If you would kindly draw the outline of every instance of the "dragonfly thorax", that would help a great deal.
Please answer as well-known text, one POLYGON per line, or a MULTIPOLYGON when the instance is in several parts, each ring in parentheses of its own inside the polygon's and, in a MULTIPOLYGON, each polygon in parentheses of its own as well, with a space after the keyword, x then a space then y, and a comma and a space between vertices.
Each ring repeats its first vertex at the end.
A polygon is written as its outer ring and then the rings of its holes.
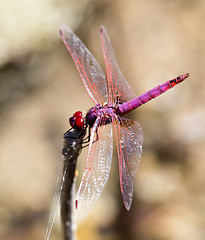
POLYGON ((79 130, 84 128, 84 119, 82 115, 82 112, 80 111, 78 111, 74 113, 72 117, 69 118, 69 120, 71 127, 75 129, 79 129, 79 130))
POLYGON ((91 127, 93 126, 98 116, 99 117, 101 118, 101 122, 103 122, 103 124, 107 124, 111 122, 112 122, 114 114, 115 116, 116 114, 116 108, 113 106, 106 103, 102 105, 100 104, 99 104, 90 109, 86 115, 85 120, 86 118, 86 123, 91 127))

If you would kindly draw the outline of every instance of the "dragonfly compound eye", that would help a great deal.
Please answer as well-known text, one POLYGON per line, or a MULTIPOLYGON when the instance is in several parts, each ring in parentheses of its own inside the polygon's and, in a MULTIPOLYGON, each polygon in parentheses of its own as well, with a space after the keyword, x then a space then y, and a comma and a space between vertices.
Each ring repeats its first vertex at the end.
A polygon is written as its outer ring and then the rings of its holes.
POLYGON ((78 117, 82 117, 82 112, 80 111, 78 111, 74 113, 74 115, 72 116, 77 118, 78 117))
POLYGON ((74 117, 69 118, 69 121, 72 128, 77 129, 83 129, 84 127, 84 118, 82 116, 82 112, 79 111, 77 112, 72 116, 74 117))
POLYGON ((76 117, 70 117, 69 120, 69 122, 72 128, 75 128, 75 121, 76 117))
POLYGON ((75 121, 75 125, 77 129, 83 129, 84 127, 84 118, 81 116, 77 117, 76 117, 75 121))

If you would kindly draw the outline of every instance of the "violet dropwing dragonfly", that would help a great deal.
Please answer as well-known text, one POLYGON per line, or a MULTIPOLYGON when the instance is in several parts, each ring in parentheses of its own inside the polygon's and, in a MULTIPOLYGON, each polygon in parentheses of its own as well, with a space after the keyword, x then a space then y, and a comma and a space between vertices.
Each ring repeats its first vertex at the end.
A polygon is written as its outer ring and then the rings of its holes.
POLYGON ((85 117, 82 116, 82 112, 78 111, 70 118, 71 127, 75 129, 83 129, 89 127, 89 144, 84 173, 79 187, 76 199, 76 205, 77 211, 80 216, 84 216, 89 213, 97 201, 108 179, 111 166, 111 162, 113 157, 113 135, 115 135, 119 168, 120 185, 123 201, 126 209, 129 210, 131 206, 133 195, 133 188, 135 176, 141 158, 143 139, 143 133, 142 128, 138 122, 123 117, 124 115, 156 97, 186 79, 189 75, 188 73, 168 81, 152 89, 138 97, 136 97, 133 91, 123 76, 118 66, 110 40, 105 28, 102 26, 100 30, 100 35, 106 70, 107 79, 101 68, 96 60, 90 52, 82 42, 67 26, 63 25, 60 30, 61 37, 67 49, 72 57, 86 89, 89 95, 94 102, 95 106, 88 111, 85 117))

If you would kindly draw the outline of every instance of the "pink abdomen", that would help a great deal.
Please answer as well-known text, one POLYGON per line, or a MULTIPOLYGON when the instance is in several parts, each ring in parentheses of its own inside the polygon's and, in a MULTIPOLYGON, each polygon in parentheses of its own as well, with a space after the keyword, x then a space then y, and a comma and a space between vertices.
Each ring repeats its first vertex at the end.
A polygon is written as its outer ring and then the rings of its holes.
POLYGON ((167 81, 164 83, 148 91, 141 95, 136 98, 124 103, 117 108, 117 115, 118 113, 121 117, 122 116, 137 108, 143 104, 155 98, 168 90, 186 79, 189 75, 189 73, 186 74, 182 75, 181 75, 171 80, 167 81))

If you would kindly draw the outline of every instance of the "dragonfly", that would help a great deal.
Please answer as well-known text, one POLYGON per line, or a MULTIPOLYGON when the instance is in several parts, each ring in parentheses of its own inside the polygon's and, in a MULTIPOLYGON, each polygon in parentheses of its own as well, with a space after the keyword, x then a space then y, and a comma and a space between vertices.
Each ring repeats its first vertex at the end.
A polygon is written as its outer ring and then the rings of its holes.
POLYGON ((88 138, 89 143, 84 172, 79 187, 76 198, 76 207, 78 215, 82 217, 87 215, 96 204, 104 188, 109 176, 113 154, 113 139, 115 135, 115 139, 119 169, 120 187, 123 200, 126 209, 130 210, 133 197, 133 190, 135 177, 141 157, 143 141, 143 130, 139 123, 123 116, 160 95, 185 80, 189 75, 189 73, 184 74, 163 83, 137 97, 128 83, 123 76, 117 63, 112 45, 108 33, 103 25, 100 29, 100 36, 106 71, 106 76, 97 61, 84 44, 72 31, 68 26, 64 25, 60 29, 60 34, 63 41, 75 64, 88 94, 93 101, 95 106, 90 109, 84 117, 81 111, 76 112, 69 120, 72 129, 89 129, 88 138))

